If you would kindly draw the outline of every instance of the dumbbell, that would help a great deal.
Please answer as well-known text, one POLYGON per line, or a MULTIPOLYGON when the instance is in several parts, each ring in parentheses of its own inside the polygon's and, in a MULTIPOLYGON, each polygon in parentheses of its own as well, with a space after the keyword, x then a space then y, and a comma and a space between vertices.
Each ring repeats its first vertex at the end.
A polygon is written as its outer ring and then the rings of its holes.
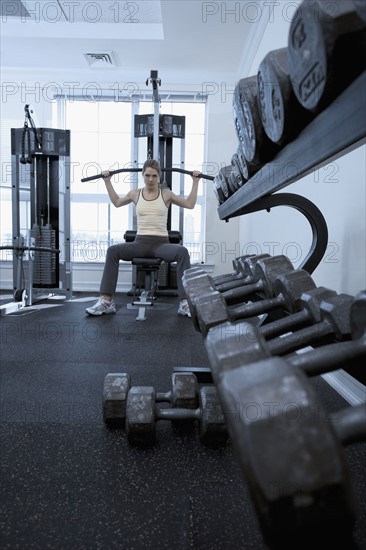
POLYGON ((199 424, 199 436, 201 441, 206 444, 224 444, 227 440, 228 436, 223 415, 215 386, 202 386, 199 391, 199 407, 194 409, 182 408, 160 408, 156 406, 157 399, 154 388, 150 386, 132 387, 128 393, 126 408, 126 432, 128 439, 131 444, 142 445, 150 445, 154 443, 156 435, 156 422, 159 420, 167 420, 176 421, 197 420, 199 424))
POLYGON ((229 176, 231 173, 232 169, 231 165, 227 165, 229 166, 225 166, 220 169, 218 174, 215 178, 216 184, 217 184, 217 188, 221 189, 224 196, 224 200, 226 200, 231 194, 231 192, 228 185, 228 180, 229 176))
POLYGON ((218 177, 221 181, 220 185, 226 199, 228 198, 236 192, 242 184, 242 180, 240 175, 236 172, 233 171, 232 163, 228 166, 226 166, 220 170, 218 177))
POLYGON ((232 164, 229 166, 225 166, 225 168, 221 169, 219 176, 221 179, 221 189, 222 189, 226 199, 230 197, 242 186, 242 179, 240 175, 236 171, 234 172, 232 164))
POLYGON ((354 298, 351 303, 349 320, 351 336, 351 341, 343 341, 332 344, 321 346, 306 353, 296 354, 288 358, 289 363, 296 367, 302 368, 309 376, 321 374, 346 366, 349 368, 354 365, 364 364, 364 360, 366 355, 366 291, 362 290, 354 298))
MULTIPOLYGON (((241 299, 241 294, 238 295, 228 292, 238 287, 239 288, 247 286, 255 281, 255 267, 260 260, 268 260, 268 269, 273 265, 273 270, 277 269, 292 270, 293 266, 286 256, 275 256, 273 257, 268 254, 259 254, 240 257, 236 263, 238 273, 235 277, 218 279, 210 277, 206 272, 197 273, 183 273, 182 282, 187 295, 192 297, 192 301, 195 296, 203 295, 206 292, 216 290, 223 293, 226 301, 234 303, 241 299)), ((251 290, 248 294, 252 294, 251 290)))
POLYGON ((244 155, 242 142, 241 144, 240 140, 236 151, 238 166, 241 174, 244 181, 245 182, 251 178, 254 174, 261 167, 255 165, 248 162, 244 155))
POLYGON ((222 188, 222 179, 220 174, 219 174, 214 178, 213 182, 212 187, 217 199, 219 205, 223 204, 225 202, 226 198, 226 197, 222 188))
POLYGON ((215 177, 213 181, 213 188, 219 203, 219 205, 223 203, 228 198, 235 193, 241 184, 241 179, 235 176, 232 169, 232 165, 231 164, 221 168, 218 173, 215 177))
MULTIPOLYGON (((344 294, 340 294, 323 300, 319 305, 319 309, 315 316, 319 321, 308 327, 268 340, 262 335, 260 329, 244 321, 235 323, 227 322, 222 323, 220 331, 209 330, 206 339, 206 348, 211 358, 217 353, 219 358, 218 363, 226 365, 230 368, 238 361, 252 361, 276 355, 284 356, 309 345, 318 346, 322 343, 332 341, 340 342, 349 340, 355 332, 352 323, 356 323, 359 331, 362 326, 362 319, 356 320, 355 308, 360 307, 363 297, 359 295, 355 298, 344 294)), ((304 302, 303 307, 309 307, 304 302)))
POLYGON ((200 332, 197 315, 196 304, 196 300, 200 299, 209 294, 210 296, 217 292, 223 297, 225 304, 236 303, 241 300, 244 287, 245 287, 254 281, 254 272, 256 264, 260 261, 268 260, 268 272, 271 272, 271 267, 273 268, 273 272, 278 269, 294 268, 285 256, 272 257, 266 254, 261 255, 251 256, 243 259, 239 259, 238 263, 242 272, 243 276, 241 281, 233 283, 223 283, 220 285, 213 285, 209 275, 205 273, 191 278, 182 277, 182 283, 185 290, 187 299, 189 306, 193 323, 196 330, 200 332), (234 286, 239 288, 231 288, 229 291, 228 288, 234 286), (221 294, 218 289, 224 290, 221 294))
POLYGON ((267 339, 270 339, 285 333, 320 321, 321 320, 320 307, 320 303, 328 298, 337 296, 336 292, 325 287, 316 287, 304 293, 300 296, 299 310, 294 312, 293 306, 286 316, 283 317, 259 326, 260 333, 267 339))
POLYGON ((319 112, 325 107, 365 69, 365 23, 359 16, 352 1, 346 0, 339 0, 331 2, 324 0, 306 0, 299 5, 291 22, 288 41, 289 61, 289 72, 294 92, 301 105, 315 113, 319 112))
POLYGON ((273 158, 280 148, 269 139, 264 130, 260 116, 258 101, 258 91, 257 76, 251 76, 239 80, 234 89, 233 102, 233 108, 234 120, 238 137, 241 144, 244 156, 248 163, 256 166, 257 169, 273 158))
MULTIPOLYGON (((301 295, 301 301, 300 309, 296 311, 296 303, 289 303, 287 307, 288 313, 295 311, 295 313, 288 314, 284 317, 260 326, 261 334, 267 338, 272 338, 302 325, 314 324, 316 322, 320 321, 320 317, 319 306, 321 301, 337 294, 336 292, 324 287, 315 287, 306 292, 301 295)), ((277 289, 277 293, 281 293, 281 289, 277 289)), ((234 309, 234 319, 236 318, 234 309)))
POLYGON ((324 547, 325 542, 339 543, 334 547, 349 548, 345 542, 350 539, 357 514, 357 510, 349 467, 342 445, 354 441, 365 441, 365 404, 348 409, 334 416, 329 416, 307 376, 299 369, 295 369, 282 358, 272 357, 224 373, 217 388, 220 397, 228 431, 242 470, 247 482, 265 542, 272 548, 299 548, 324 547))
POLYGON ((131 376, 127 373, 108 373, 104 379, 102 409, 103 407, 103 419, 106 424, 118 424, 125 422, 127 394, 131 386, 131 376))
POLYGON ((243 181, 241 176, 236 169, 233 169, 232 163, 231 165, 231 171, 227 179, 227 183, 230 193, 229 191, 229 196, 233 195, 243 184, 243 181))
POLYGON ((320 321, 310 326, 298 330, 294 332, 286 338, 278 337, 270 340, 273 354, 281 354, 300 349, 309 345, 316 346, 320 345, 325 342, 334 341, 342 341, 350 339, 352 330, 350 322, 350 314, 351 308, 354 298, 346 294, 340 294, 321 302, 319 309, 320 313, 320 321))
POLYGON ((305 109, 299 102, 294 93, 289 75, 288 66, 288 48, 282 48, 271 51, 264 57, 259 66, 257 76, 258 82, 260 115, 265 132, 270 139, 282 147, 287 143, 295 138, 305 126, 312 120, 313 116, 310 111, 305 109))
MULTIPOLYGON (((131 379, 129 373, 110 373, 105 376, 103 394, 103 418, 105 423, 110 424, 124 424, 126 416, 126 405, 131 385, 131 379)), ((167 402, 171 403, 172 408, 179 408, 196 409, 198 402, 198 395, 197 380, 194 374, 187 372, 181 373, 173 372, 171 378, 172 390, 162 393, 155 393, 155 398, 156 402, 167 402)))
MULTIPOLYGON (((209 329, 228 320, 235 320, 252 318, 275 310, 284 309, 291 312, 298 311, 300 306, 300 300, 302 293, 315 288, 315 284, 309 273, 304 270, 299 269, 290 271, 281 275, 273 276, 263 273, 264 291, 269 298, 250 303, 245 303, 240 306, 233 308, 229 308, 225 300, 226 293, 221 294, 217 291, 198 297, 195 301, 195 312, 199 329, 203 336, 206 336, 209 329)), ((242 290, 242 299, 246 298, 245 287, 242 290)))
MULTIPOLYGON (((261 259, 271 258, 270 254, 261 254, 259 255, 243 256, 237 259, 235 263, 237 270, 236 275, 225 275, 216 277, 212 277, 203 270, 187 273, 188 269, 184 274, 182 280, 186 293, 193 299, 194 296, 215 290, 223 293, 236 288, 240 288, 254 281, 254 268, 257 262, 261 259)), ((230 301, 229 294, 224 296, 230 301)))
POLYGON ((203 270, 199 268, 191 268, 185 271, 182 278, 182 283, 187 296, 193 299, 195 295, 199 295, 205 292, 213 291, 219 288, 225 290, 237 287, 242 285, 247 276, 246 270, 247 268, 245 261, 249 256, 244 256, 234 260, 233 265, 236 271, 234 272, 215 277, 212 277, 203 270))
MULTIPOLYGON (((212 375, 216 385, 220 384, 221 377, 224 373, 270 357, 276 354, 283 355, 301 347, 301 342, 296 343, 296 333, 288 337, 284 336, 278 339, 266 341, 258 328, 249 323, 243 321, 233 324, 228 322, 223 324, 220 331, 210 330, 205 341, 205 346, 209 359, 212 375)), ((362 291, 347 301, 347 311, 343 311, 344 324, 348 326, 350 341, 337 342, 318 347, 307 352, 286 357, 289 364, 302 369, 308 376, 313 376, 336 370, 346 365, 361 361, 366 355, 366 292, 362 291)), ((328 298, 329 303, 343 303, 344 299, 341 295, 328 298)))
POLYGON ((248 178, 248 168, 244 169, 245 164, 246 166, 245 159, 242 154, 241 159, 239 156, 238 149, 237 152, 233 154, 231 159, 232 173, 234 175, 237 186, 237 189, 244 185, 248 178), (243 166, 243 158, 245 163, 243 166))
MULTIPOLYGON (((220 275, 212 277, 211 279, 214 286, 219 285, 224 283, 242 279, 243 277, 242 262, 247 258, 254 255, 244 255, 236 258, 232 260, 233 272, 220 275)), ((199 266, 195 266, 185 270, 182 279, 185 280, 200 275, 204 275, 206 272, 199 266)))

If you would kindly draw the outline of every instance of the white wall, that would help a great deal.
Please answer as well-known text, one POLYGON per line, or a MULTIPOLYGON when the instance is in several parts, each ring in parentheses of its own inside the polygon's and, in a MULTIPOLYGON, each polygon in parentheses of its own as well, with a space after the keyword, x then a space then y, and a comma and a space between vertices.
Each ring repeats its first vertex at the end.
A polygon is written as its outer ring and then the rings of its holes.
MULTIPOLYGON (((207 160, 218 169, 231 163, 231 158, 237 147, 237 139, 233 122, 232 111, 232 93, 227 93, 229 89, 233 91, 234 84, 218 83, 218 90, 216 94, 209 96, 208 103, 207 146, 207 160)), ((207 263, 214 264, 214 275, 220 274, 232 271, 232 260, 240 254, 238 243, 239 219, 235 218, 226 223, 219 218, 217 210, 218 202, 212 186, 207 181, 206 224, 206 241, 205 246, 207 263)))

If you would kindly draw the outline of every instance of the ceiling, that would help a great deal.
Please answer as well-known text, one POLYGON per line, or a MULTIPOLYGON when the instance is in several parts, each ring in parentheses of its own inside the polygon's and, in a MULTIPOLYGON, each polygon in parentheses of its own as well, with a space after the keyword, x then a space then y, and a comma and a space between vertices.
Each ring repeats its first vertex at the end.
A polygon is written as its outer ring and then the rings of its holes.
POLYGON ((96 2, 89 0, 49 0, 45 1, 15 0, 1 0, 1 69, 25 71, 37 76, 59 74, 68 78, 97 81, 145 81, 150 75, 150 70, 157 70, 163 82, 174 84, 213 82, 234 82, 245 74, 252 59, 264 28, 264 17, 259 17, 262 0, 227 2, 192 0, 100 0, 96 2))

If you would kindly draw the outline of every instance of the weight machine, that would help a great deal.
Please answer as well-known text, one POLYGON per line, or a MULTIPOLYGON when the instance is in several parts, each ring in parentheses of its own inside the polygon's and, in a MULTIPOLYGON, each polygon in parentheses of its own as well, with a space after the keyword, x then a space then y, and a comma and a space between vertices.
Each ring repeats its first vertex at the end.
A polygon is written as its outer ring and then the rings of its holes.
MULTIPOLYGON (((174 191, 179 195, 184 195, 184 174, 194 175, 193 173, 183 169, 184 164, 185 138, 185 116, 161 115, 159 111, 160 103, 158 88, 161 84, 157 71, 151 71, 150 78, 146 80, 146 85, 151 81, 153 90, 154 113, 146 115, 134 115, 133 167, 109 171, 110 176, 118 173, 125 172, 135 173, 143 171, 138 166, 139 148, 140 138, 147 138, 146 151, 143 159, 154 159, 159 162, 164 179, 160 186, 172 189, 173 185, 172 178, 172 172, 180 173, 180 179, 179 190, 174 191), (178 138, 180 145, 179 167, 173 169, 173 142, 178 138)), ((162 294, 177 296, 177 282, 175 265, 169 264, 163 261, 157 262, 155 258, 133 258, 132 263, 132 287, 128 294, 137 298, 139 293, 139 300, 133 301, 132 306, 152 305, 157 290, 162 294)), ((179 209, 178 230, 172 230, 172 209, 168 210, 167 226, 170 242, 175 244, 182 243, 182 239, 184 220, 182 209, 179 209)), ((135 239, 137 227, 137 218, 134 210, 133 219, 133 229, 126 231, 124 237, 127 243, 135 239)), ((83 178, 80 181, 85 182, 101 178, 102 174, 83 178)), ((212 176, 201 174, 202 179, 214 180, 212 176)), ((145 311, 137 318, 145 319, 145 311)), ((133 183, 137 188, 137 178, 133 183)))
POLYGON ((50 128, 36 128, 28 105, 25 105, 25 120, 23 128, 11 128, 12 195, 12 230, 13 242, 11 246, 2 246, 1 249, 13 250, 13 279, 14 303, 3 306, 2 313, 7 313, 33 304, 35 300, 44 299, 50 295, 61 294, 70 300, 72 291, 72 281, 70 251, 70 163, 66 161, 70 156, 70 131, 50 128))
MULTIPOLYGON (((185 117, 181 116, 160 114, 160 99, 158 90, 161 85, 161 81, 156 70, 151 70, 150 77, 146 81, 146 86, 151 82, 153 95, 154 113, 146 115, 134 115, 134 138, 133 157, 136 167, 139 163, 139 142, 140 138, 146 138, 146 154, 145 159, 154 159, 158 161, 165 176, 161 186, 173 189, 172 172, 164 170, 173 166, 173 147, 175 139, 180 141, 179 159, 179 166, 183 169, 185 161, 185 117)), ((174 266, 162 262, 159 269, 158 278, 159 290, 169 294, 176 289, 176 280, 174 266)), ((167 226, 171 242, 183 242, 184 216, 181 208, 179 211, 178 231, 172 232, 172 208, 168 210, 167 226)), ((178 194, 184 195, 184 175, 181 173, 178 194)), ((136 291, 137 274, 135 265, 133 266, 132 278, 133 287, 136 291)), ((137 224, 135 211, 133 217, 133 229, 136 230, 137 224)))

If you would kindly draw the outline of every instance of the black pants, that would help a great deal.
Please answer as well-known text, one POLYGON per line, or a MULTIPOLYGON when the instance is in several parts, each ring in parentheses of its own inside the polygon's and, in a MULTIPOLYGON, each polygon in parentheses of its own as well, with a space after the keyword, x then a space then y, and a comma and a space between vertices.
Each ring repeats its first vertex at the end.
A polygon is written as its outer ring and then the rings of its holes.
POLYGON ((137 257, 147 257, 160 258, 168 263, 177 262, 177 277, 178 295, 181 300, 185 297, 185 292, 182 283, 182 278, 184 271, 190 267, 190 257, 187 249, 183 246, 179 244, 171 244, 168 237, 142 236, 137 236, 133 242, 117 244, 108 248, 106 256, 106 260, 100 287, 101 294, 108 294, 112 295, 115 293, 119 270, 119 260, 129 261, 137 257))

